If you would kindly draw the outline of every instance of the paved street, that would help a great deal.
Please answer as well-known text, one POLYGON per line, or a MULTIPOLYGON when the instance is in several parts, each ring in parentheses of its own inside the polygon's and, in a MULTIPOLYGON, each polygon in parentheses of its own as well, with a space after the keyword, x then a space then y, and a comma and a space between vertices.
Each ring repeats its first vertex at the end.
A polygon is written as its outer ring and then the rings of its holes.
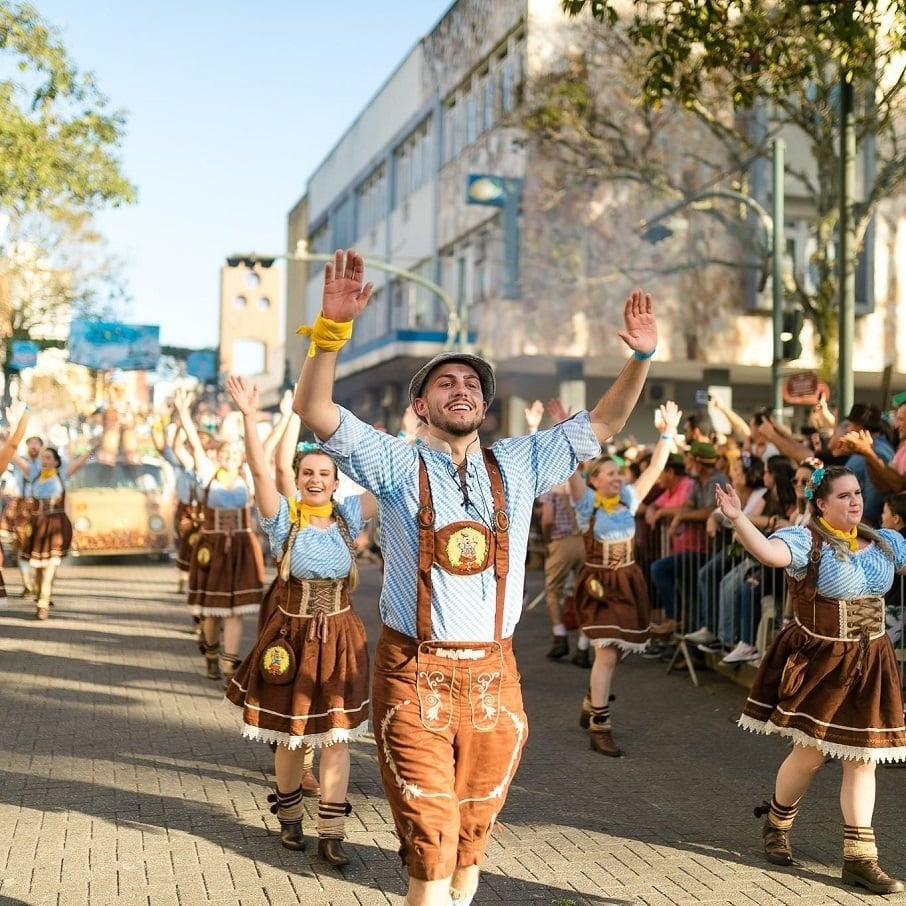
MULTIPOLYGON (((354 863, 342 874, 318 861, 314 839, 303 854, 279 846, 276 820, 265 810, 273 759, 269 747, 241 739, 237 709, 224 704, 218 686, 205 679, 171 563, 71 561, 62 566, 50 621, 38 622, 20 592, 16 570, 6 568, 11 606, 0 614, 0 904, 150 904, 154 906, 326 904, 400 904, 405 887, 371 741, 353 745, 349 847, 354 863)), ((792 870, 767 866, 760 853, 760 821, 751 810, 770 794, 772 777, 785 749, 778 740, 755 737, 734 727, 745 690, 707 671, 697 689, 684 671, 667 675, 665 664, 631 657, 618 671, 614 710, 615 734, 628 756, 616 761, 593 754, 576 719, 587 673, 567 662, 551 664, 543 658, 549 642, 543 606, 526 613, 516 636, 532 735, 489 855, 476 904, 591 904, 848 904, 880 901, 840 885, 842 823, 837 804, 839 767, 823 768, 804 804, 792 838, 800 865, 792 870)), ((894 876, 905 877, 906 770, 878 770, 879 806, 875 823, 884 867, 894 876)), ((375 567, 366 565, 356 599, 372 638, 377 636, 375 567)), ((306 799, 307 827, 313 832, 316 803, 306 799)), ((538 590, 542 576, 529 575, 529 597, 538 590)), ((255 622, 247 620, 247 645, 255 622)))

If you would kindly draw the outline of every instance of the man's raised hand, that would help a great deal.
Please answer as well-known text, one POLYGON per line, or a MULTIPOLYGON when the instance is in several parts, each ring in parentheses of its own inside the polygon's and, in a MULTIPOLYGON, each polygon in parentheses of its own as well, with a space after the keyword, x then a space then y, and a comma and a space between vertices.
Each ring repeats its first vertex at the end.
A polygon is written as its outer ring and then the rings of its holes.
POLYGON ((656 321, 653 311, 653 301, 651 295, 636 288, 626 300, 624 306, 624 318, 625 328, 619 332, 619 336, 633 351, 645 356, 654 352, 657 344, 657 328, 656 321))
POLYGON ((371 282, 363 285, 364 271, 364 262, 362 256, 350 249, 345 252, 336 250, 334 262, 325 265, 322 298, 322 315, 329 320, 340 322, 354 320, 364 309, 372 293, 373 286, 371 282))

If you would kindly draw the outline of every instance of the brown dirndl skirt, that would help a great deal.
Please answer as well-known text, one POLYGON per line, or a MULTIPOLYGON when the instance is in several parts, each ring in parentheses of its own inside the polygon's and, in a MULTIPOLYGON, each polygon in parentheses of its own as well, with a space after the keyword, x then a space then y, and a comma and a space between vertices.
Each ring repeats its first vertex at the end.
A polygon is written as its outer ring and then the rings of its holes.
POLYGON ((198 506, 194 504, 180 502, 177 506, 174 521, 177 550, 176 562, 179 571, 186 571, 190 569, 192 552, 199 535, 202 521, 198 506))
POLYGON ((893 647, 886 633, 868 642, 866 651, 858 640, 846 641, 816 637, 794 621, 779 633, 764 656, 746 702, 739 726, 760 733, 777 733, 799 744, 813 746, 831 757, 877 762, 906 760, 906 733, 899 675, 893 647))
POLYGON ((189 574, 188 605, 201 611, 201 615, 222 617, 258 611, 264 589, 264 570, 262 552, 257 538, 248 530, 229 532, 202 530, 192 553, 189 574))
POLYGON ((4 541, 10 544, 17 555, 22 549, 31 533, 31 525, 35 510, 35 502, 33 498, 18 497, 11 500, 7 505, 0 519, 0 532, 4 541))
POLYGON ((305 743, 319 747, 352 740, 368 731, 369 701, 369 657, 364 626, 352 607, 344 588, 339 611, 325 616, 321 634, 313 632, 313 617, 292 614, 297 611, 303 582, 294 578, 287 582, 278 578, 270 586, 261 609, 267 615, 254 647, 237 669, 227 689, 226 698, 243 710, 243 736, 294 749, 305 743), (295 653, 296 671, 293 681, 284 685, 274 685, 264 680, 258 666, 265 648, 282 636, 295 653))
POLYGON ((60 509, 39 510, 33 517, 31 523, 31 529, 20 553, 20 558, 28 561, 31 568, 40 569, 47 566, 58 566, 68 554, 71 546, 73 531, 71 521, 64 511, 60 509))
POLYGON ((647 585, 642 570, 634 563, 615 569, 586 563, 579 572, 575 584, 576 609, 578 625, 595 646, 614 646, 625 652, 641 652, 646 646, 650 637, 650 608, 647 585))

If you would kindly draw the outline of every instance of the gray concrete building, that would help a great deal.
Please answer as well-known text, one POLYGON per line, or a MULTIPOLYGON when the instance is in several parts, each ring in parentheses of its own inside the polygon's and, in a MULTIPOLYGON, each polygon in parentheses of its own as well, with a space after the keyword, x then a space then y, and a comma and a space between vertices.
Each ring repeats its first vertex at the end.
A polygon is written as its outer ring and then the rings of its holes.
MULTIPOLYGON (((286 312, 287 359, 297 375, 307 344, 293 338, 298 323, 310 323, 319 309, 322 264, 307 259, 352 246, 365 256, 376 291, 339 360, 337 397, 365 418, 395 430, 405 405, 405 387, 416 365, 446 346, 467 346, 491 359, 498 370, 498 399, 490 412, 486 434, 522 432, 526 404, 558 396, 573 410, 597 399, 623 364, 627 353, 617 335, 624 297, 639 284, 655 296, 662 335, 643 401, 627 428, 643 441, 653 436, 652 408, 672 398, 688 413, 702 408, 703 391, 718 388, 740 413, 771 403, 772 285, 765 252, 770 246, 771 162, 758 160, 745 172, 746 186, 719 177, 730 165, 727 148, 691 116, 642 112, 634 97, 627 61, 615 59, 589 23, 566 20, 558 0, 457 0, 386 79, 308 180, 305 196, 292 203, 286 249, 305 260, 289 264, 286 312), (585 85, 611 120, 586 155, 581 141, 559 142, 535 124, 559 104, 576 106, 570 87, 585 85), (621 154, 640 163, 635 174, 622 165, 597 170, 601 142, 619 141, 621 154)), ((893 198, 872 226, 858 270, 859 312, 854 333, 856 398, 879 402, 885 373, 891 393, 905 388, 904 281, 896 277, 904 257, 903 199, 893 198)), ((804 182, 788 173, 785 182, 785 274, 809 281, 813 205, 804 182)), ((784 376, 817 374, 813 329, 808 323, 801 332, 802 352, 784 366, 784 376)), ((728 131, 762 129, 768 111, 742 117, 717 99, 715 110, 728 131)), ((787 161, 806 174, 809 150, 794 130, 785 134, 787 161)), ((860 190, 871 149, 859 149, 860 190)))

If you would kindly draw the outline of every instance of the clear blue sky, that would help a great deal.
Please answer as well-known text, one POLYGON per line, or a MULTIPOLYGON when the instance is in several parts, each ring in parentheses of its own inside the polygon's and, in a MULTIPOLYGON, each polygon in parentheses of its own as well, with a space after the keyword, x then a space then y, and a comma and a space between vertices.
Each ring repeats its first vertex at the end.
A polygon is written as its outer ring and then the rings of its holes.
POLYGON ((286 215, 305 190, 306 181, 355 117, 419 39, 434 26, 453 0, 348 0, 342 4, 312 0, 166 0, 151 4, 129 4, 116 0, 32 0, 43 18, 60 29, 65 47, 80 70, 93 72, 112 106, 128 112, 127 136, 122 149, 123 169, 139 190, 137 205, 104 214, 99 221, 113 252, 123 257, 132 301, 125 320, 138 324, 160 324, 162 344, 197 347, 216 346, 220 267, 229 252, 249 250, 278 253, 286 245, 286 215))

